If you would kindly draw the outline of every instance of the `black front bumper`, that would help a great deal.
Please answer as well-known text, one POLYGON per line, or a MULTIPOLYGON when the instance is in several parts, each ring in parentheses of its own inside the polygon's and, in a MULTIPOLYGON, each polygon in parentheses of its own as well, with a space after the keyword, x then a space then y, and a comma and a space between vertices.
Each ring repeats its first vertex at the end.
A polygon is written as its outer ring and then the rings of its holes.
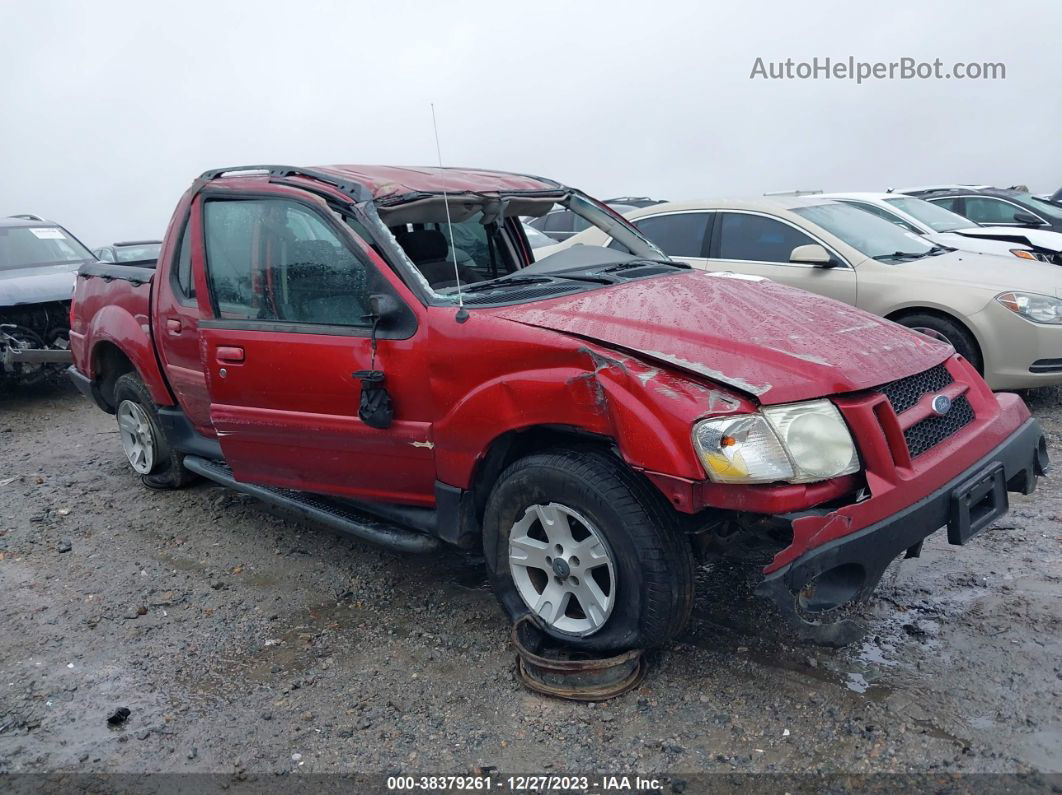
POLYGON ((1032 493, 1037 477, 1047 474, 1049 461, 1043 433, 1036 419, 1030 419, 993 451, 936 491, 884 520, 815 548, 781 569, 766 576, 756 589, 756 594, 771 598, 786 616, 804 624, 815 624, 817 612, 824 617, 848 602, 864 597, 874 588, 888 564, 906 550, 916 555, 923 539, 948 525, 949 542, 960 545, 1007 511, 1007 492, 1032 493))

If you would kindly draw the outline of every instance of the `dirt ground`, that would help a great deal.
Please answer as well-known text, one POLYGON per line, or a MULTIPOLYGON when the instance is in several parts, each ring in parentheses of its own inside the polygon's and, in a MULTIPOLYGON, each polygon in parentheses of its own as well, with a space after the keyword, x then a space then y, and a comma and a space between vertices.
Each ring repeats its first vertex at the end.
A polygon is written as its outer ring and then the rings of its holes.
MULTIPOLYGON (((426 558, 399 556, 307 526, 207 482, 177 493, 145 490, 126 466, 112 419, 65 386, 0 394, 0 773, 59 771, 269 773, 396 771, 463 774, 480 765, 508 773, 612 771, 679 773, 770 771, 1059 773, 1062 759, 1062 479, 1044 480, 1034 497, 1011 496, 1011 513, 964 548, 950 547, 940 533, 928 540, 922 558, 893 564, 868 610, 869 631, 864 641, 841 651, 790 644, 769 632, 747 630, 761 609, 755 600, 735 596, 706 568, 693 626, 679 642, 654 656, 648 677, 638 689, 607 704, 584 705, 536 697, 517 682, 507 624, 484 582, 481 560, 449 552, 426 558), (111 729, 105 719, 121 706, 131 710, 125 725, 111 729)), ((1029 398, 1049 438, 1053 459, 1062 464, 1062 392, 1042 391, 1029 398)))

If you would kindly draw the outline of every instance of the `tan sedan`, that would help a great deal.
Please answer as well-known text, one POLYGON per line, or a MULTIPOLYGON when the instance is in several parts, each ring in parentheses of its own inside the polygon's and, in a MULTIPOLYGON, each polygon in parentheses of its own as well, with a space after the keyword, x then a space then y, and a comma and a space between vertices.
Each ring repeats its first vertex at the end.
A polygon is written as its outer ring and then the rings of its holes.
MULTIPOLYGON (((725 270, 765 277, 854 305, 951 344, 956 350, 980 369, 993 389, 1013 389, 1062 384, 1062 267, 1035 261, 958 251, 937 245, 860 209, 815 197, 772 197, 747 200, 714 200, 660 204, 629 212, 626 216, 671 257, 705 270, 725 270)), ((593 228, 539 254, 541 260, 552 249, 587 243, 623 248, 593 228)))

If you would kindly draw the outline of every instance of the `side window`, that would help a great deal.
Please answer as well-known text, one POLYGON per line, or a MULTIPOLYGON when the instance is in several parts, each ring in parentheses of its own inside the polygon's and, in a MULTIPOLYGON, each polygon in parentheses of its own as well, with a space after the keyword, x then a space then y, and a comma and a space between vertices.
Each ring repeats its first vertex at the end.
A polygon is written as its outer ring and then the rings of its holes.
POLYGON ((703 245, 711 214, 702 212, 696 213, 681 213, 657 216, 634 221, 634 225, 647 237, 669 256, 686 257, 704 257, 703 245))
POLYGON ((838 200, 843 203, 868 212, 905 230, 917 234, 922 234, 920 230, 903 219, 876 205, 866 203, 857 201, 845 200, 838 200))
POLYGON ((296 323, 350 326, 367 326, 368 303, 367 266, 351 252, 318 214, 297 202, 276 199, 212 200, 205 204, 205 234, 208 283, 220 318, 284 321, 296 323))
POLYGON ((790 226, 777 220, 756 215, 726 212, 722 214, 718 257, 722 259, 788 263, 793 249, 799 246, 816 243, 809 236, 790 226))
POLYGON ((571 232, 573 227, 573 220, 574 214, 567 211, 559 211, 546 214, 543 231, 547 233, 553 232, 558 233, 571 232))
POLYGON ((959 199, 956 197, 943 197, 945 198, 927 199, 927 200, 948 210, 955 213, 960 214, 958 209, 959 205, 959 199))
POLYGON ((175 276, 175 281, 178 294, 185 299, 194 300, 196 296, 194 280, 192 275, 190 235, 191 223, 187 221, 180 241, 175 276))
POLYGON ((1007 202, 992 198, 981 196, 967 197, 965 201, 966 217, 980 224, 1015 224, 1014 213, 1021 212, 1019 208, 1007 202))

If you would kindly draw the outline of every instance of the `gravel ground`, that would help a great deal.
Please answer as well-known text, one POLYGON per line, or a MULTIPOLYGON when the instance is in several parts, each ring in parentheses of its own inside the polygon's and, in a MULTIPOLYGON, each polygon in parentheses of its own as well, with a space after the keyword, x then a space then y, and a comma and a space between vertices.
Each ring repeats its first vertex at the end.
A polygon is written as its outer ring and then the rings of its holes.
MULTIPOLYGON (((759 605, 725 587, 722 573, 705 569, 695 619, 686 637, 655 656, 642 686, 607 704, 583 705, 537 697, 516 681, 507 625, 484 581, 481 561, 450 552, 422 559, 391 554, 303 524, 207 482, 180 492, 154 492, 141 487, 124 462, 113 420, 64 386, 0 394, 0 589, 5 609, 0 644, 0 772, 212 772, 230 774, 385 771, 466 773, 485 764, 506 772, 638 771, 677 773, 768 771, 1060 772, 1062 763, 1062 493, 1058 478, 1043 482, 1034 497, 1012 496, 1011 513, 965 548, 950 547, 940 533, 927 541, 923 557, 892 566, 868 609, 869 631, 863 643, 841 650, 794 645, 769 632, 751 630, 759 605), (105 719, 121 706, 131 710, 125 725, 111 729, 105 719)), ((1041 391, 1029 399, 1062 463, 1062 392, 1041 391)))

